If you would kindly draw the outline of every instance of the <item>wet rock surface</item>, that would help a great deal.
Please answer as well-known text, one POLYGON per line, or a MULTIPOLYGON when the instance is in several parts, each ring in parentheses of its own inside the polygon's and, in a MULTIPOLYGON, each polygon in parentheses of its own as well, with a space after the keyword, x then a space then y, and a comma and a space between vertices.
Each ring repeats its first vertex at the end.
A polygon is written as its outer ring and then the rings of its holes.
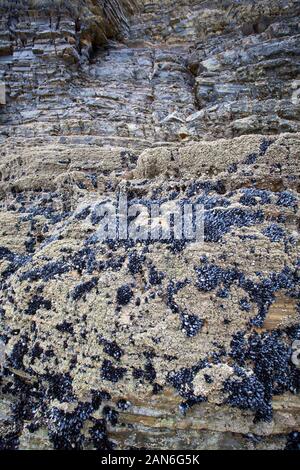
MULTIPOLYGON (((299 447, 300 410, 300 370, 292 359, 294 344, 300 337, 299 286, 299 101, 297 97, 299 50, 298 1, 246 2, 198 2, 191 0, 176 2, 130 2, 124 1, 71 3, 57 1, 54 9, 45 2, 1 2, 0 80, 6 83, 6 105, 0 105, 1 158, 0 163, 0 262, 1 371, 0 448, 111 449, 295 449, 299 447), (170 208, 175 203, 201 204, 204 209, 204 243, 167 236, 155 241, 146 236, 136 240, 99 240, 100 205, 126 194, 130 204, 170 208)), ((139 226, 147 232, 145 217, 135 213, 139 226)))

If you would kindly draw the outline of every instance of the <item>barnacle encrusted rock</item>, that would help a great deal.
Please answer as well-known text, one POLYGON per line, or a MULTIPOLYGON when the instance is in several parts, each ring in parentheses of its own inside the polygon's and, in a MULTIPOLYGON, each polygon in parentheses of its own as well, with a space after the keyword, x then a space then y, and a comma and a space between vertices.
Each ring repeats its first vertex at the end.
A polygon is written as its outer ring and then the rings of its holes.
POLYGON ((300 332, 299 289, 299 103, 297 99, 299 46, 298 1, 221 2, 165 1, 51 2, 26 1, 1 3, 0 79, 6 82, 6 104, 0 106, 0 167, 0 274, 1 362, 0 447, 6 449, 95 449, 268 449, 299 448, 300 436, 300 367, 292 358, 300 332), (204 242, 173 237, 100 240, 101 206, 126 195, 129 206, 138 205, 142 210, 134 216, 141 233, 148 233, 147 211, 154 205, 169 213, 176 203, 202 205, 204 217, 204 242))

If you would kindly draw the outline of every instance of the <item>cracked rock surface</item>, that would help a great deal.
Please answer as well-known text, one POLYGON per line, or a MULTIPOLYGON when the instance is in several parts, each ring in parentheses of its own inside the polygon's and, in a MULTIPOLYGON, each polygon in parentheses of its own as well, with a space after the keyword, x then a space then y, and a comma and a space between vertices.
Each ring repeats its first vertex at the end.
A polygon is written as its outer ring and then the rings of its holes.
MULTIPOLYGON (((5 83, 6 104, 0 104, 0 317, 1 321, 0 366, 1 370, 0 449, 298 449, 300 444, 300 369, 292 358, 295 342, 300 339, 299 283, 299 108, 299 1, 160 1, 124 0, 68 2, 23 0, 11 2, 0 1, 0 80, 5 83), (168 210, 175 203, 201 204, 204 209, 204 243, 166 236, 157 241, 148 238, 100 241, 98 235, 100 205, 126 194, 129 206, 158 207, 168 210)), ((142 211, 135 215, 135 221, 147 234, 147 222, 142 211)))

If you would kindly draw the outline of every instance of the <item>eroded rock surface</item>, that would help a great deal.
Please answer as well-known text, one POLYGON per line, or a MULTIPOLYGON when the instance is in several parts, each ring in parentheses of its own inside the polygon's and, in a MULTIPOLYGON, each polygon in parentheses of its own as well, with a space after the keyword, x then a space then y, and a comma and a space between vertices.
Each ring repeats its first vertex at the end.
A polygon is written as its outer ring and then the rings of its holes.
MULTIPOLYGON (((299 101, 297 97, 299 66, 299 1, 222 2, 168 1, 55 2, 56 6, 31 1, 1 2, 0 79, 6 83, 6 105, 0 105, 1 139, 0 181, 1 369, 0 441, 2 448, 284 449, 299 448, 300 411, 300 369, 292 358, 295 341, 300 339, 299 286, 299 101), (204 207, 204 243, 177 239, 99 240, 99 206, 126 194, 130 205, 167 208, 178 202, 200 204, 204 207)), ((146 220, 141 211, 134 221, 146 231, 146 220)))

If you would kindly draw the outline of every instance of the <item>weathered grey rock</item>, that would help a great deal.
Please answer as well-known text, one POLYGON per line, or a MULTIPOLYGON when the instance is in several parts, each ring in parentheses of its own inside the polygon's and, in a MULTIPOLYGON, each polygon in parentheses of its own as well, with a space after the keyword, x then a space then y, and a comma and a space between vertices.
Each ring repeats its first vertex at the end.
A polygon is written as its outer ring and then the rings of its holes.
POLYGON ((190 1, 181 3, 176 8, 167 2, 162 16, 159 3, 146 3, 140 14, 132 18, 130 32, 126 33, 128 4, 123 2, 123 14, 115 2, 105 8, 113 8, 117 13, 102 22, 100 2, 96 13, 98 20, 96 29, 92 15, 85 19, 86 10, 82 9, 80 25, 76 11, 65 8, 51 10, 50 21, 45 8, 38 9, 38 16, 31 10, 26 18, 13 10, 3 15, 2 24, 4 46, 2 50, 2 78, 6 81, 9 93, 6 113, 1 115, 2 124, 8 124, 2 132, 26 136, 41 135, 47 132, 63 135, 82 133, 98 135, 121 147, 125 141, 139 148, 146 148, 150 142, 174 141, 203 138, 230 137, 248 133, 299 132, 299 100, 295 100, 295 86, 299 72, 299 27, 296 18, 300 2, 287 2, 283 7, 280 1, 266 2, 251 5, 246 2, 230 6, 219 2, 198 3, 190 1), (96 50, 117 35, 117 28, 129 37, 124 42, 111 44, 108 50, 96 50), (248 25, 253 18, 254 30, 249 36, 242 31, 245 17, 248 25), (168 119, 175 112, 177 119, 168 119), (259 27, 261 21, 267 29, 259 27), (7 34, 7 22, 11 25, 7 34), (190 115, 199 117, 190 120, 190 115))
MULTIPOLYGON (((0 343, 1 392, 0 415, 0 447, 28 449, 68 448, 227 449, 278 449, 299 447, 300 420, 300 368, 294 358, 296 340, 300 339, 299 284, 299 55, 299 1, 200 2, 195 0, 66 2, 24 1, 0 2, 0 79, 6 83, 6 104, 0 106, 0 303, 1 334, 0 343), (205 242, 175 240, 170 236, 160 240, 101 241, 97 235, 100 205, 123 194, 144 209, 155 203, 169 212, 175 202, 204 205, 205 242)), ((144 211, 136 216, 142 230, 148 230, 144 211)))
POLYGON ((5 85, 4 83, 0 83, 0 103, 1 105, 5 105, 6 101, 5 89, 5 85))

